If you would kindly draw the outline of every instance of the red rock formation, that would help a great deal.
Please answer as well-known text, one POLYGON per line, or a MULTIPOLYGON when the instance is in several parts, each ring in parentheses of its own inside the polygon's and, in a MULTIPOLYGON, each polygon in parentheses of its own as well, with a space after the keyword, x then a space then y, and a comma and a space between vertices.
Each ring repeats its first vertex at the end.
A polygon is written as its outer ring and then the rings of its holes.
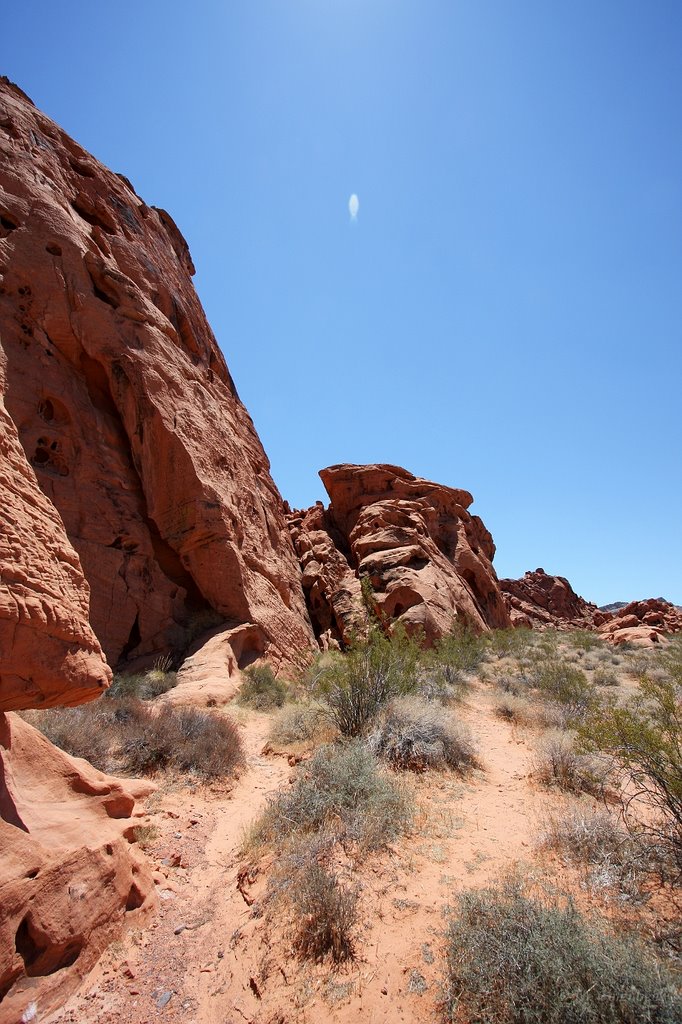
POLYGON ((631 642, 648 645, 659 642, 666 635, 682 631, 682 610, 661 598, 653 599, 632 602, 621 609, 601 626, 599 632, 610 642, 616 644, 631 642))
POLYGON ((90 621, 111 665, 126 657, 182 648, 202 625, 251 623, 259 633, 257 647, 276 662, 291 659, 314 643, 281 500, 269 474, 268 462, 250 419, 239 398, 190 280, 194 270, 186 243, 168 214, 143 202, 126 179, 107 170, 31 104, 23 94, 4 79, 0 85, 0 337, 6 365, 5 404, 41 488, 58 511, 90 585, 90 621))
POLYGON ((0 1023, 16 1024, 31 1003, 38 1002, 41 1016, 56 1007, 93 965, 107 944, 120 933, 124 919, 138 924, 155 904, 154 885, 145 860, 129 845, 135 825, 134 800, 155 788, 151 785, 113 779, 92 768, 87 762, 70 757, 53 747, 42 735, 17 716, 0 714, 0 965, 0 1023))
POLYGON ((0 349, 0 587, 0 711, 63 704, 77 704, 99 695, 110 682, 111 674, 88 620, 89 591, 76 553, 69 542, 56 509, 39 489, 35 474, 28 463, 14 425, 4 408, 5 362, 0 349))
POLYGON ((501 579, 499 583, 513 625, 530 627, 547 626, 563 629, 593 629, 608 619, 608 614, 599 610, 596 605, 587 602, 575 593, 567 579, 546 574, 542 568, 527 572, 522 579, 501 579))
POLYGON ((303 581, 314 626, 324 646, 332 639, 347 642, 353 629, 365 624, 360 578, 368 577, 374 591, 373 600, 380 617, 402 621, 408 629, 422 628, 430 641, 450 631, 456 620, 478 630, 510 625, 492 565, 495 548, 491 537, 479 518, 466 511, 473 499, 468 492, 445 487, 417 477, 400 468, 387 465, 339 465, 324 470, 320 474, 332 502, 326 511, 321 505, 291 515, 290 526, 303 571, 303 581))

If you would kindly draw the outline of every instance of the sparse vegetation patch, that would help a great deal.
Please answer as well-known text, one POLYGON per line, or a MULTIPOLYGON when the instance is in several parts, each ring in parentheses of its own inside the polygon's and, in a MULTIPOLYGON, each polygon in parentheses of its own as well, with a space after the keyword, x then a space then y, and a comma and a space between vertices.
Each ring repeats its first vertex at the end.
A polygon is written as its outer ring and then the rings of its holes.
POLYGON ((283 707, 287 694, 287 685, 276 678, 270 666, 263 664, 246 669, 237 699, 237 703, 258 710, 264 711, 283 707))
POLYGON ((544 903, 526 896, 517 884, 508 883, 502 887, 466 892, 460 896, 447 932, 446 1021, 470 1021, 479 1024, 639 1024, 645 1022, 676 1024, 682 1017, 682 1000, 671 975, 638 943, 611 935, 580 915, 572 904, 544 903))
POLYGON ((370 749, 394 767, 420 771, 430 768, 450 768, 463 773, 478 765, 475 747, 469 730, 457 720, 452 711, 414 696, 394 699, 382 713, 368 739, 370 749))
POLYGON ((411 820, 410 802, 403 788, 380 767, 376 757, 358 740, 341 745, 322 746, 307 763, 301 766, 293 785, 281 791, 272 799, 254 825, 248 843, 256 847, 267 846, 278 848, 292 836, 333 834, 335 841, 365 852, 379 849, 407 828, 411 820))
POLYGON ((166 704, 159 708, 133 698, 103 698, 94 703, 71 709, 52 709, 31 714, 28 720, 43 732, 52 743, 74 756, 83 757, 100 770, 125 775, 147 775, 169 770, 206 779, 212 779, 232 774, 244 762, 241 742, 237 728, 229 718, 191 708, 177 707, 166 704))

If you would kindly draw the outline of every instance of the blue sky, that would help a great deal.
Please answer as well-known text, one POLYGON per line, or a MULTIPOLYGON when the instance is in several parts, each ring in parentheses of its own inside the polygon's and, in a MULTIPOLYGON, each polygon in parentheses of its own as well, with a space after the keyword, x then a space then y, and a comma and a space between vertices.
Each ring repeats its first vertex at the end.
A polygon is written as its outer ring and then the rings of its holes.
POLYGON ((597 603, 661 595, 682 605, 682 402, 682 6, 678 1, 598 0, 211 0, 191 6, 174 0, 108 4, 28 1, 2 11, 1 69, 96 157, 130 178, 146 201, 168 208, 187 237, 197 269, 195 282, 239 391, 256 424, 282 495, 298 508, 325 496, 316 471, 336 462, 393 462, 441 483, 468 488, 497 545, 497 574, 513 577, 538 566, 568 577, 578 592, 597 603), (357 224, 350 223, 347 203, 354 191, 361 201, 357 224))

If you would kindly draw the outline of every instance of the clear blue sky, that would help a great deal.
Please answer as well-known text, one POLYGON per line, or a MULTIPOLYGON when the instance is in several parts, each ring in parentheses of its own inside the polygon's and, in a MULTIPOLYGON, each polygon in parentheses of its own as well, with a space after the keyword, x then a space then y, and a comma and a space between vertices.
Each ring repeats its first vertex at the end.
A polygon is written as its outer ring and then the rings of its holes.
POLYGON ((168 208, 187 237, 197 268, 196 285, 239 389, 260 434, 282 495, 298 508, 324 496, 317 469, 338 462, 390 461, 442 483, 468 488, 497 543, 497 574, 516 576, 537 566, 568 577, 580 594, 599 603, 660 595, 682 604, 682 2, 664 0, 209 0, 191 5, 170 0, 23 2, 2 9, 1 68, 74 137, 113 169, 125 173, 148 202, 168 208), (347 205, 353 191, 361 200, 357 223, 351 225, 347 205))

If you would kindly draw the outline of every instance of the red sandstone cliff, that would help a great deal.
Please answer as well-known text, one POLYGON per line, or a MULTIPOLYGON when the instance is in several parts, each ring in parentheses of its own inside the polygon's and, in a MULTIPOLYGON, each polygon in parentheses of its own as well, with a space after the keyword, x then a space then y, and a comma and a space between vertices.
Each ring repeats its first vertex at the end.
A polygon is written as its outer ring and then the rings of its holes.
POLYGON ((19 441, 16 429, 4 406, 5 360, 0 349, 0 711, 63 704, 77 704, 97 696, 109 685, 111 674, 88 620, 89 589, 77 555, 66 536, 62 522, 54 507, 41 491, 19 441))
POLYGON ((187 245, 169 215, 144 203, 127 180, 106 169, 31 104, 17 88, 0 81, 0 345, 5 368, 4 403, 41 489, 58 512, 90 586, 90 622, 111 664, 127 657, 183 648, 200 628, 218 620, 255 625, 244 661, 264 652, 276 663, 293 659, 314 642, 300 584, 300 574, 285 523, 282 501, 269 474, 269 464, 251 421, 239 398, 190 280, 194 270, 187 245))
POLYGON ((430 641, 450 631, 456 620, 478 630, 510 625, 492 564, 495 549, 491 536, 479 518, 466 511, 473 500, 469 493, 423 480, 398 467, 386 465, 338 465, 321 471, 320 475, 331 500, 327 510, 320 505, 291 515, 290 526, 303 571, 303 582, 314 627, 323 644, 336 640, 347 641, 354 628, 361 627, 364 621, 360 577, 369 578, 377 611, 383 618, 401 620, 409 629, 422 628, 430 641))
POLYGON ((184 648, 197 631, 222 620, 235 667, 264 652, 276 663, 296 661, 314 643, 300 582, 300 572, 263 449, 236 391, 191 283, 193 268, 187 246, 169 215, 146 205, 126 180, 102 167, 3 78, 0 91, 0 1022, 15 1024, 35 1001, 47 1013, 87 970, 126 920, 139 920, 155 900, 150 872, 133 848, 136 799, 148 786, 112 779, 59 751, 9 709, 81 703, 99 695, 112 679, 108 661, 184 648))

